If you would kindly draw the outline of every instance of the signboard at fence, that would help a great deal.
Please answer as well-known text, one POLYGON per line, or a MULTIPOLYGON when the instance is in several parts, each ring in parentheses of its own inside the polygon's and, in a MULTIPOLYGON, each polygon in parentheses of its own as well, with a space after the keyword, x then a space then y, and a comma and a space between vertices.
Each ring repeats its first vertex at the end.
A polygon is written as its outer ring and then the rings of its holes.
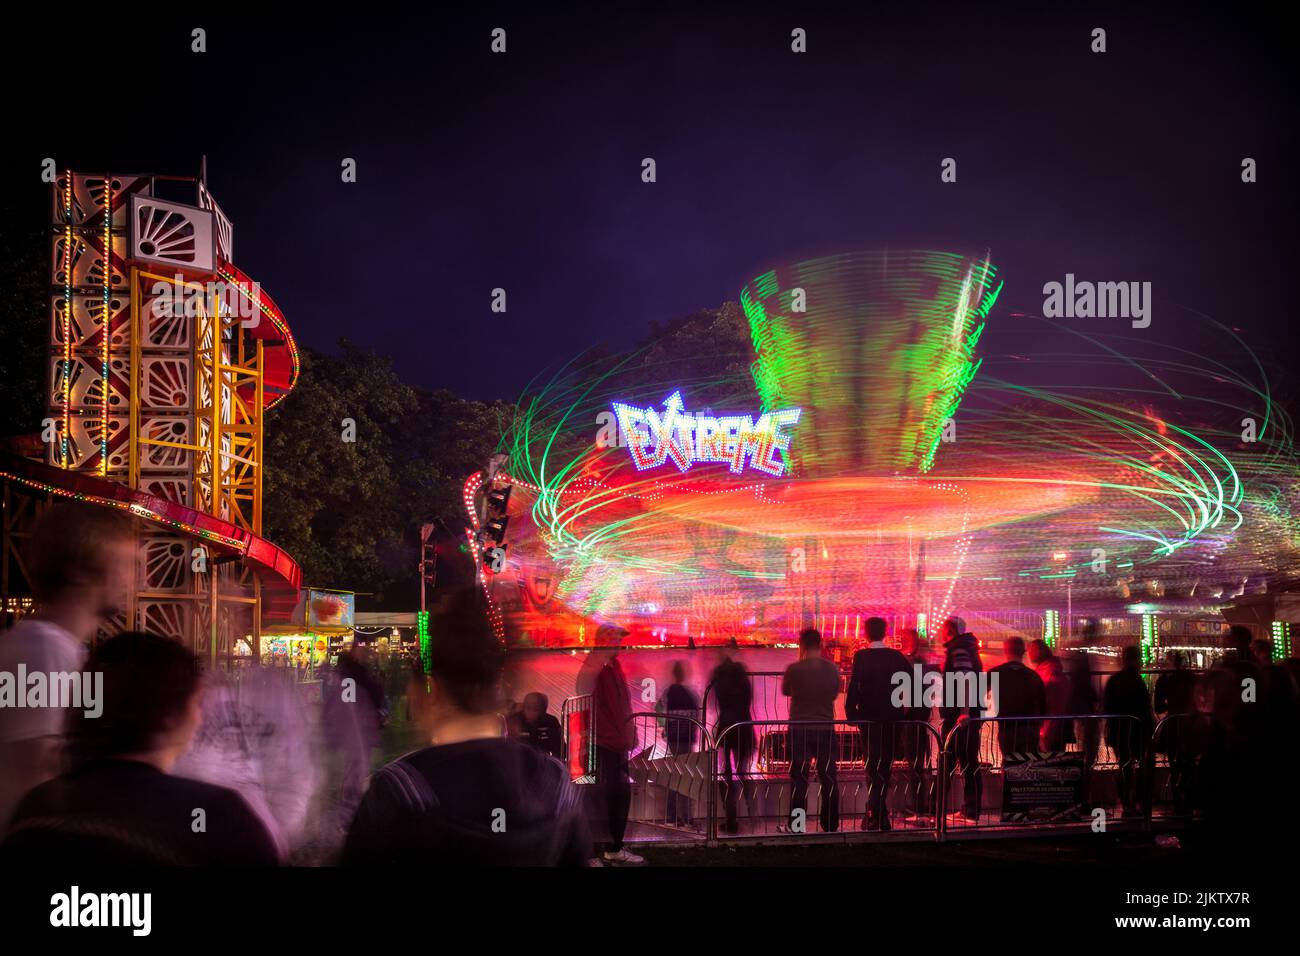
POLYGON ((1077 819, 1082 815, 1084 775, 1084 755, 1080 752, 1021 752, 1004 754, 1003 779, 1002 819, 1009 822, 1024 821, 1063 821, 1077 819))

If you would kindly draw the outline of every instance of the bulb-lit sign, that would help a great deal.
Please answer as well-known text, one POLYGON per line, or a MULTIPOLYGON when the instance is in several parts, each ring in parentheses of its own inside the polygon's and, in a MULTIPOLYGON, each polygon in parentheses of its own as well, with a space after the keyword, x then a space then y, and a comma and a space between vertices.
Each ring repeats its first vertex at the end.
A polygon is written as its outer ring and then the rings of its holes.
POLYGON ((660 466, 671 460, 684 473, 695 463, 714 462, 728 464, 730 472, 740 474, 746 466, 772 476, 782 476, 786 467, 785 452, 790 448, 791 429, 799 421, 801 409, 795 408, 763 413, 756 420, 750 415, 715 416, 685 412, 680 391, 675 391, 663 403, 663 412, 653 407, 641 408, 614 402, 612 407, 635 467, 644 470, 660 466))

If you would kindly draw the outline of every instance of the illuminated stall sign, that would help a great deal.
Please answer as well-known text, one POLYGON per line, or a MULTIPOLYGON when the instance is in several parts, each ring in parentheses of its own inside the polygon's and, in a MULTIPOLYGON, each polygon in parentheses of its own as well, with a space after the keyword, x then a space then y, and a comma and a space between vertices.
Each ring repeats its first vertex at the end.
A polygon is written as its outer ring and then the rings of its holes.
POLYGON ((633 462, 638 470, 654 469, 670 460, 684 473, 692 464, 706 462, 726 463, 732 473, 741 474, 746 466, 772 476, 783 475, 786 465, 784 454, 790 446, 792 428, 799 421, 801 409, 795 408, 763 413, 756 419, 747 415, 712 416, 685 412, 680 390, 665 399, 663 413, 652 407, 643 408, 617 403, 612 405, 633 462))

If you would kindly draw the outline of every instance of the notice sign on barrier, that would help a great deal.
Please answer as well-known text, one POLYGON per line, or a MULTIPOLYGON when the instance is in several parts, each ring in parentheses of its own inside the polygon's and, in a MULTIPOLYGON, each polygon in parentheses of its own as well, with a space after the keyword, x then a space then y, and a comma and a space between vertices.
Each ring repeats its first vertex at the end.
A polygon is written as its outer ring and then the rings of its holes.
POLYGON ((1010 752, 1003 755, 1003 770, 1002 819, 1009 822, 1030 821, 1060 821, 1076 819, 1082 817, 1084 772, 1084 755, 1080 752, 1010 752))

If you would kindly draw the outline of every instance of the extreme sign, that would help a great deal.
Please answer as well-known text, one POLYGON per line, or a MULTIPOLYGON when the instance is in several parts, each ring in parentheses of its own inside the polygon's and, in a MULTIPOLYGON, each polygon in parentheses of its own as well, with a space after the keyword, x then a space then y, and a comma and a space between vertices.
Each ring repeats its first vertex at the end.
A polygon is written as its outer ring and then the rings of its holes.
POLYGON ((657 467, 670 460, 684 473, 696 462, 726 463, 732 473, 740 474, 746 466, 772 476, 782 476, 786 466, 785 455, 791 440, 790 429, 799 421, 801 409, 795 408, 763 413, 756 420, 750 415, 717 416, 686 413, 680 391, 674 391, 663 403, 663 413, 652 407, 641 408, 619 403, 612 404, 634 465, 639 471, 657 467))

